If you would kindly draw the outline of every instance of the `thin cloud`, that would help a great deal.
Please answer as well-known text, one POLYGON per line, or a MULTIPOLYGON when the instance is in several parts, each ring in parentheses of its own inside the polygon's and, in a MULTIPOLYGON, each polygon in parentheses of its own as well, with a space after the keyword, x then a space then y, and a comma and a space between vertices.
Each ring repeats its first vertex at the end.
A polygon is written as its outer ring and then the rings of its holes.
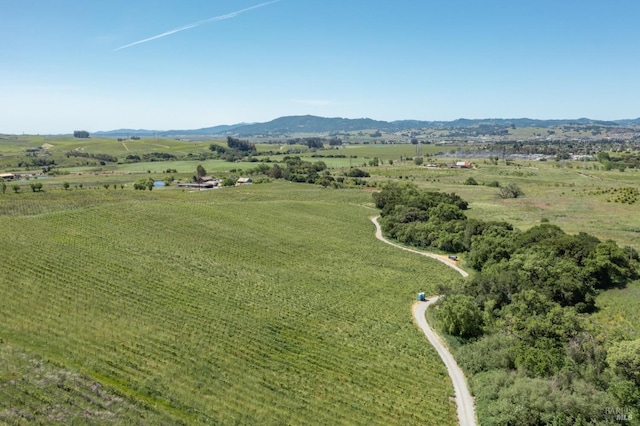
POLYGON ((183 31, 190 29, 209 23, 233 18, 243 13, 278 2, 281 0, 275 0, 263 3, 247 8, 243 9, 223 15, 218 16, 183 26, 179 27, 157 35, 141 40, 121 46, 113 50, 114 52, 161 38, 183 31))

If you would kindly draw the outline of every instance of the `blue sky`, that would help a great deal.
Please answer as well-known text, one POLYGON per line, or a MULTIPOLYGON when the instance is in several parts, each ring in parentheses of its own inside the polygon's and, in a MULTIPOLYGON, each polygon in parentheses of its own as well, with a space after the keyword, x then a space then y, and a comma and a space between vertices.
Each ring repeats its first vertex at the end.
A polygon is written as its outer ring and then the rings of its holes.
POLYGON ((266 4, 260 0, 120 0, 98 1, 76 0, 0 0, 0 133, 69 133, 78 128, 93 131, 121 128, 190 129, 242 122, 268 121, 283 115, 311 114, 329 117, 438 120, 498 117, 621 119, 640 117, 640 3, 636 0, 509 0, 282 0, 266 4), (166 33, 163 37, 142 41, 166 33))

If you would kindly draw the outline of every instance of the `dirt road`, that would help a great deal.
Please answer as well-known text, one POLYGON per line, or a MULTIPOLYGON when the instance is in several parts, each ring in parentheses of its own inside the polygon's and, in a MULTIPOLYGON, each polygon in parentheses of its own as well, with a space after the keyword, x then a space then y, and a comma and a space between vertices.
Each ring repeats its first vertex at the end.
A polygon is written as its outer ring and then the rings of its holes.
POLYGON ((414 304, 413 313, 415 320, 423 331, 429 341, 435 348, 445 365, 452 381, 456 396, 457 412, 460 425, 467 426, 476 426, 475 418, 474 401, 468 389, 465 377, 452 355, 442 343, 436 333, 431 329, 426 320, 425 313, 429 305, 437 301, 438 296, 430 298, 427 302, 418 302, 414 304))
POLYGON ((440 261, 459 272, 463 277, 468 277, 468 273, 461 268, 456 265, 455 261, 451 260, 446 256, 412 249, 404 247, 400 245, 394 243, 384 238, 382 234, 382 231, 378 222, 378 216, 371 219, 376 227, 376 232, 375 236, 380 240, 388 244, 400 249, 432 258, 440 261))
MULTIPOLYGON (((437 300, 439 296, 428 298, 428 302, 418 302, 413 305, 413 315, 417 323, 423 331, 429 341, 434 347, 443 361, 447 369, 453 384, 456 397, 457 413, 460 425, 467 426, 476 426, 476 421, 475 416, 474 401, 468 389, 465 377, 462 371, 451 354, 441 341, 437 334, 431 329, 426 320, 425 314, 428 307, 437 300)), ((378 216, 371 219, 376 227, 376 238, 388 244, 406 251, 422 255, 439 260, 457 271, 466 278, 468 273, 456 265, 445 256, 435 254, 406 248, 391 242, 384 238, 378 220, 378 216)))

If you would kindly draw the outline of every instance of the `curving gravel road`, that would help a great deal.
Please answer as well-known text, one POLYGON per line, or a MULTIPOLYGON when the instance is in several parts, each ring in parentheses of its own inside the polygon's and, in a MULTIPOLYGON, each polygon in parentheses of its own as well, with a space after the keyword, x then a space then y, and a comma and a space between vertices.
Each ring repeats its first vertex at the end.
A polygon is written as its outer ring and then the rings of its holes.
MULTIPOLYGON (((464 374, 447 348, 443 345, 438 336, 430 327, 427 322, 425 316, 426 310, 432 303, 436 302, 439 296, 428 298, 428 302, 417 302, 413 307, 413 316, 431 344, 433 345, 446 366, 449 375, 452 381, 456 397, 457 413, 460 425, 467 426, 476 426, 476 421, 475 416, 474 401, 468 389, 464 374)), ((378 220, 378 216, 371 219, 376 227, 376 238, 390 245, 403 250, 433 258, 442 262, 456 270, 466 278, 468 273, 453 263, 445 256, 430 253, 407 248, 391 242, 384 238, 378 220)))
POLYGON ((461 268, 459 267, 451 260, 446 256, 412 249, 396 244, 388 240, 383 237, 381 228, 377 219, 380 217, 378 216, 371 218, 376 228, 376 232, 375 234, 376 238, 388 244, 400 249, 432 258, 442 262, 448 266, 452 268, 458 272, 464 277, 468 277, 469 274, 461 268))
POLYGON ((468 389, 464 375, 462 371, 451 354, 442 343, 436 333, 431 329, 426 320, 425 314, 428 306, 437 301, 439 295, 431 298, 426 302, 419 302, 414 305, 413 314, 415 319, 429 341, 435 348, 445 365, 452 381, 456 396, 457 412, 460 425, 467 426, 476 426, 475 416, 474 401, 468 389))

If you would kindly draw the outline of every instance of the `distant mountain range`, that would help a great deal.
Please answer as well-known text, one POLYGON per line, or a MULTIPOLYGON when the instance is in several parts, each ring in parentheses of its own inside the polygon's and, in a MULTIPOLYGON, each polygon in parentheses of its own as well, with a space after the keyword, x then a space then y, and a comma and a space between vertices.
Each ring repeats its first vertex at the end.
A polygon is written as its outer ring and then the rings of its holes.
POLYGON ((428 128, 462 128, 482 125, 528 127, 538 127, 545 128, 566 125, 628 126, 640 125, 640 118, 611 121, 592 120, 585 118, 576 119, 542 120, 524 118, 510 119, 459 119, 452 121, 430 121, 404 120, 387 122, 364 118, 357 119, 339 118, 328 118, 309 115, 281 117, 265 123, 243 123, 232 125, 225 125, 189 130, 173 130, 163 131, 139 129, 124 129, 94 132, 95 136, 117 137, 140 136, 176 137, 215 136, 267 136, 280 137, 293 134, 306 133, 334 133, 371 130, 375 131, 396 132, 428 128))

